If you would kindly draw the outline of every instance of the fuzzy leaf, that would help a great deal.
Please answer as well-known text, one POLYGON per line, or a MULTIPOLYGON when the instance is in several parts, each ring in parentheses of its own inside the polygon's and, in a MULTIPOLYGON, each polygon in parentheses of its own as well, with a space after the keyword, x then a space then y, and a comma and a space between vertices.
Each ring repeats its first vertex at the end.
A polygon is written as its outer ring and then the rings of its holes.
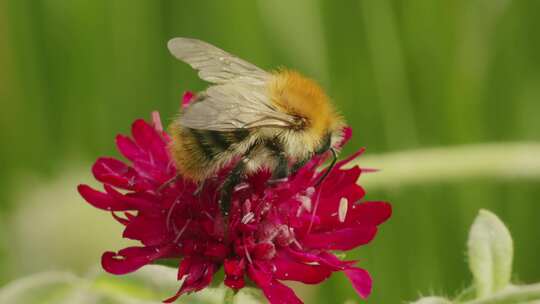
POLYGON ((63 299, 69 297, 79 282, 79 279, 73 274, 61 272, 47 272, 19 279, 8 284, 0 289, 0 303, 22 304, 25 303, 63 303, 63 299))
POLYGON ((473 275, 474 283, 478 298, 483 298, 503 289, 509 285, 512 271, 513 249, 513 242, 509 231, 496 215, 486 210, 480 210, 479 214, 472 225, 469 235, 468 246, 469 265, 473 275))
POLYGON ((415 302, 409 303, 412 304, 451 304, 453 303, 444 298, 438 297, 426 297, 420 299, 415 302))
MULTIPOLYGON (((78 277, 74 274, 62 272, 48 272, 36 274, 13 281, 0 289, 0 303, 19 304, 41 304, 45 303, 66 304, 76 303, 81 304, 154 304, 159 302, 172 294, 180 287, 180 283, 176 279, 177 270, 164 266, 151 265, 142 268, 134 273, 121 276, 110 275, 99 271, 87 277, 78 277)), ((226 288, 222 285, 217 288, 206 288, 199 292, 182 296, 176 303, 203 304, 222 304, 226 288)), ((234 304, 263 303, 266 302, 260 298, 260 291, 257 289, 245 288, 234 297, 234 304)))

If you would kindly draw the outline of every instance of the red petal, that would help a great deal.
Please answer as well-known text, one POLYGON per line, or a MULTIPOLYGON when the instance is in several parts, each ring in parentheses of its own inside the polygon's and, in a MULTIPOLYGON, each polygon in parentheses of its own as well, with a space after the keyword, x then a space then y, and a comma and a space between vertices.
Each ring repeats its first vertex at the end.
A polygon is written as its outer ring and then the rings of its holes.
POLYGON ((104 157, 98 159, 92 168, 92 172, 97 180, 103 183, 109 184, 119 188, 131 190, 143 190, 152 189, 152 186, 144 179, 140 177, 134 169, 126 165, 122 162, 113 158, 108 158, 104 157))
POLYGON ((216 270, 216 265, 203 259, 191 257, 185 257, 180 264, 179 268, 178 279, 180 279, 186 275, 187 276, 178 292, 173 296, 163 301, 165 303, 171 303, 178 299, 182 294, 201 290, 209 285, 216 270))
POLYGON ((341 250, 345 251, 350 250, 359 246, 370 242, 376 234, 377 230, 376 226, 359 226, 357 227, 340 229, 333 231, 318 233, 313 233, 306 235, 302 241, 302 245, 312 248, 330 250, 341 250))
POLYGON ((92 171, 96 179, 103 182, 102 179, 111 176, 125 182, 121 184, 127 184, 127 181, 132 177, 134 172, 129 170, 130 168, 122 162, 113 158, 105 157, 101 157, 96 161, 92 167, 92 171))
POLYGON ((365 299, 369 296, 372 290, 372 280, 369 274, 366 270, 359 268, 351 267, 343 271, 348 278, 351 282, 354 288, 359 295, 361 297, 365 299))
POLYGON ((117 136, 116 140, 118 148, 124 156, 133 162, 136 172, 142 177, 154 180, 159 184, 171 178, 175 173, 167 149, 167 144, 154 128, 152 127, 143 120, 136 120, 132 126, 132 131, 135 142, 129 138, 121 135, 117 136))
POLYGON ((286 286, 282 284, 267 273, 257 269, 251 264, 248 268, 248 274, 251 279, 260 287, 268 300, 272 304, 304 304, 295 294, 293 290, 286 286))
POLYGON ((334 255, 325 251, 319 252, 318 254, 310 253, 302 251, 296 251, 290 249, 286 252, 297 260, 306 263, 317 263, 323 265, 332 269, 332 271, 339 271, 347 269, 353 261, 341 261, 334 255))
POLYGON ((361 148, 356 152, 350 155, 346 158, 336 163, 335 167, 339 169, 346 165, 358 157, 365 152, 365 148, 361 148))
POLYGON ((105 252, 102 256, 102 267, 108 272, 113 274, 120 275, 132 272, 151 262, 168 254, 170 250, 163 248, 162 249, 146 247, 129 247, 119 251, 118 253, 110 252, 105 252))
POLYGON ((352 266, 355 263, 352 261, 343 261, 339 260, 336 256, 330 253, 326 252, 321 252, 319 256, 320 262, 332 267, 336 270, 340 270, 344 272, 347 277, 351 282, 357 293, 363 298, 368 297, 371 292, 372 286, 372 280, 369 274, 366 270, 352 266))
POLYGON ((391 205, 385 202, 373 202, 353 203, 349 196, 348 201, 347 200, 348 205, 343 222, 340 221, 338 215, 339 204, 335 203, 339 200, 321 200, 319 207, 321 211, 317 213, 321 220, 320 224, 316 226, 316 231, 323 231, 350 228, 361 225, 364 226, 377 226, 386 221, 391 216, 392 210, 391 205))
POLYGON ((372 225, 376 226, 381 224, 387 220, 391 216, 392 212, 392 207, 389 203, 385 202, 378 202, 374 201, 372 202, 365 202, 357 204, 353 204, 350 206, 346 217, 345 224, 349 224, 353 222, 362 224, 367 226, 372 225))
POLYGON ((154 164, 160 163, 161 165, 165 165, 169 162, 169 158, 166 147, 166 144, 156 130, 151 126, 143 120, 139 119, 134 122, 132 126, 132 134, 135 141, 140 148, 149 154, 149 163, 154 164))
POLYGON ((319 188, 322 193, 321 197, 331 198, 340 197, 348 193, 348 192, 343 189, 350 186, 362 189, 357 184, 358 177, 360 176, 361 170, 357 167, 352 168, 344 170, 338 170, 334 169, 328 176, 319 188))
POLYGON ((123 211, 132 209, 131 207, 120 201, 116 200, 110 195, 108 193, 104 193, 96 190, 86 185, 78 185, 78 191, 83 198, 88 202, 95 207, 103 210, 116 211, 123 211))
MULTIPOLYGON (((286 249, 288 255, 289 255, 296 260, 300 262, 307 263, 315 263, 313 262, 319 263, 322 259, 319 255, 312 253, 301 251, 294 250, 289 247, 289 248, 286 249)), ((333 269, 336 270, 341 270, 339 269, 333 269)))
POLYGON ((317 284, 328 278, 333 273, 331 268, 320 265, 310 265, 299 262, 284 254, 282 254, 271 262, 277 267, 274 276, 280 280, 288 280, 299 281, 308 284, 317 284))
POLYGON ((208 257, 214 260, 219 262, 223 261, 228 254, 230 249, 226 246, 222 244, 218 243, 209 243, 207 247, 204 254, 208 257))
POLYGON ((262 243, 258 243, 255 247, 253 254, 255 259, 267 260, 271 259, 275 256, 276 252, 276 249, 273 243, 269 242, 266 242, 262 243))
POLYGON ((123 237, 135 240, 141 241, 144 245, 149 246, 155 246, 159 245, 169 239, 170 236, 167 229, 165 223, 167 222, 162 218, 156 218, 144 217, 139 215, 131 220, 127 226, 123 233, 123 237))
POLYGON ((140 159, 133 162, 134 167, 140 175, 153 181, 159 185, 164 184, 162 183, 169 181, 173 177, 175 173, 170 169, 173 167, 158 165, 155 163, 151 163, 144 159, 140 159))
POLYGON ((120 203, 126 206, 132 210, 145 210, 149 212, 159 212, 161 211, 158 207, 157 203, 154 202, 142 197, 142 194, 138 193, 133 193, 124 195, 117 191, 109 185, 105 184, 104 187, 107 193, 111 198, 120 203))
POLYGON ((352 128, 348 126, 347 126, 342 129, 342 140, 336 145, 338 149, 339 148, 343 147, 350 139, 352 136, 352 128))
POLYGON ((349 209, 350 207, 351 209, 355 202, 357 202, 364 197, 365 193, 362 187, 355 184, 345 185, 340 189, 334 192, 334 194, 330 197, 320 198, 319 206, 317 211, 317 215, 323 218, 330 217, 336 218, 334 215, 338 212, 341 202, 342 198, 347 199, 349 209))
POLYGON ((194 98, 195 96, 192 92, 188 91, 186 91, 183 96, 182 100, 182 104, 181 105, 182 109, 188 108, 187 107, 191 102, 194 98))
POLYGON ((245 281, 243 276, 226 276, 224 280, 224 284, 229 287, 236 290, 243 288, 245 285, 245 281))
POLYGON ((239 276, 244 274, 245 267, 245 263, 243 259, 239 260, 226 259, 224 262, 224 270, 227 275, 235 276, 239 276))
POLYGON ((129 138, 122 135, 118 135, 116 138, 116 142, 118 149, 122 154, 123 156, 132 161, 134 161, 138 159, 146 158, 146 155, 144 151, 139 147, 129 138))
POLYGON ((112 215, 114 219, 118 221, 120 223, 125 226, 129 224, 130 222, 130 220, 125 218, 123 218, 118 215, 114 212, 111 212, 112 215))

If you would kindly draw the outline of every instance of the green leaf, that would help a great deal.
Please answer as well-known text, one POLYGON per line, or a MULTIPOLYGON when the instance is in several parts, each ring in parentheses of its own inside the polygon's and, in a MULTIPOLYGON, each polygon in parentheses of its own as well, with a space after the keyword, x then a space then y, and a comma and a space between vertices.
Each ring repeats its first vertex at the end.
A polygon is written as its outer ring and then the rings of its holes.
POLYGON ((237 292, 234 298, 234 303, 237 304, 263 304, 268 302, 266 298, 263 294, 259 288, 255 288, 246 286, 237 292))
MULTIPOLYGON (((176 278, 176 270, 166 266, 148 265, 131 274, 120 276, 116 276, 104 273, 100 270, 86 278, 82 278, 70 273, 60 272, 49 272, 36 274, 13 281, 0 289, 0 303, 19 304, 69 304, 73 303, 82 304, 153 304, 158 303, 176 293, 181 284, 176 278)), ((220 288, 207 288, 199 292, 181 297, 176 303, 203 304, 222 304, 225 288, 220 288)))
POLYGON ((473 285, 470 287, 463 290, 455 297, 453 299, 454 302, 463 302, 463 301, 475 299, 477 293, 473 285))
POLYGON ((225 292, 224 299, 223 303, 226 304, 233 304, 235 303, 234 299, 235 295, 235 293, 232 289, 228 288, 227 289, 225 292))
POLYGON ((20 304, 43 303, 63 303, 63 300, 69 297, 69 296, 81 282, 79 278, 70 273, 58 272, 46 272, 19 279, 12 282, 0 289, 0 303, 20 304))
POLYGON ((472 225, 469 236, 468 247, 469 265, 473 275, 474 283, 478 298, 483 298, 503 289, 509 285, 512 271, 513 249, 513 242, 509 231, 496 215, 486 210, 480 210, 479 214, 472 225))
MULTIPOLYGON (((118 304, 129 303, 150 303, 157 303, 173 295, 181 286, 182 282, 177 280, 177 270, 170 267, 158 265, 148 265, 128 275, 117 276, 101 273, 93 278, 91 288, 93 292, 114 300, 118 304)), ((222 304, 225 288, 206 288, 199 292, 182 296, 176 303, 203 304, 222 304)))
POLYGON ((422 298, 415 302, 411 303, 412 304, 452 304, 452 302, 447 299, 439 297, 424 297, 426 298, 422 298))
POLYGON ((181 284, 177 281, 176 276, 177 270, 165 266, 153 265, 148 265, 133 273, 127 275, 117 276, 102 272, 90 278, 90 289, 95 293, 106 295, 110 297, 117 298, 128 296, 131 298, 142 300, 149 300, 164 299, 175 293, 181 284))
POLYGON ((515 286, 512 285, 507 287, 503 290, 486 297, 479 299, 463 302, 463 304, 540 304, 540 283, 535 283, 535 284, 515 286))

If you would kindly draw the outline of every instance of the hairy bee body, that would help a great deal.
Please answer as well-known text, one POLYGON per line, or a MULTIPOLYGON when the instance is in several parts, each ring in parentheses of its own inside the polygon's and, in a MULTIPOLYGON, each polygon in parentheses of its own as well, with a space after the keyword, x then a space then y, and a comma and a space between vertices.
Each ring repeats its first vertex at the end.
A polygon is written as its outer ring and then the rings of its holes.
MULTIPOLYGON (((273 171, 277 169, 287 171, 285 168, 276 168, 285 164, 279 164, 279 153, 289 162, 297 163, 307 160, 319 151, 326 151, 329 147, 329 141, 334 142, 338 141, 341 134, 332 134, 331 131, 342 126, 342 122, 330 104, 326 96, 316 83, 294 71, 284 70, 274 73, 268 85, 268 93, 273 104, 282 111, 298 119, 298 126, 291 128, 270 127, 251 129, 239 129, 231 131, 199 130, 182 126, 180 117, 171 125, 172 143, 170 148, 176 162, 178 169, 182 175, 196 181, 204 180, 232 161, 249 153, 244 173, 254 172, 264 167, 273 171)), ((288 172, 283 172, 276 177, 283 177, 288 172)))
POLYGON ((169 41, 168 48, 174 56, 198 70, 199 77, 213 84, 198 95, 169 127, 172 138, 170 150, 179 172, 182 176, 197 182, 201 182, 215 174, 218 170, 229 164, 234 163, 233 168, 222 186, 222 209, 226 214, 230 201, 230 196, 235 185, 239 183, 244 175, 258 170, 263 167, 271 170, 273 179, 277 180, 286 177, 299 168, 313 156, 331 150, 336 159, 336 146, 342 135, 343 121, 324 92, 318 84, 295 71, 283 69, 273 72, 265 71, 214 46, 200 40, 185 38, 176 38, 169 41))
POLYGON ((235 156, 242 155, 249 147, 254 142, 254 138, 249 138, 249 130, 228 131, 199 130, 185 127, 176 122, 171 125, 172 143, 170 148, 179 171, 182 175, 195 181, 200 181, 206 179, 235 158, 235 156))

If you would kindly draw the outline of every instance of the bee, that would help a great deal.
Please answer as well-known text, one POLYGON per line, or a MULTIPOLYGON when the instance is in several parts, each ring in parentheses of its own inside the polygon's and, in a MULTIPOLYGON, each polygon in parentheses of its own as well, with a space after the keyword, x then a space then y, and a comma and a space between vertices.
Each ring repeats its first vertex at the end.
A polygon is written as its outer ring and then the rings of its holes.
POLYGON ((168 42, 168 48, 173 56, 189 65, 197 71, 200 78, 212 84, 205 90, 197 94, 194 101, 178 115, 169 128, 172 140, 169 148, 179 174, 200 184, 226 166, 233 163, 231 171, 221 186, 220 207, 226 215, 229 209, 232 192, 245 176, 264 168, 269 169, 272 173, 271 181, 282 180, 298 170, 314 156, 331 151, 334 158, 331 165, 318 182, 322 181, 336 161, 337 145, 343 136, 342 131, 344 122, 323 90, 316 82, 293 70, 284 69, 268 72, 201 40, 186 38, 174 38, 168 42))

